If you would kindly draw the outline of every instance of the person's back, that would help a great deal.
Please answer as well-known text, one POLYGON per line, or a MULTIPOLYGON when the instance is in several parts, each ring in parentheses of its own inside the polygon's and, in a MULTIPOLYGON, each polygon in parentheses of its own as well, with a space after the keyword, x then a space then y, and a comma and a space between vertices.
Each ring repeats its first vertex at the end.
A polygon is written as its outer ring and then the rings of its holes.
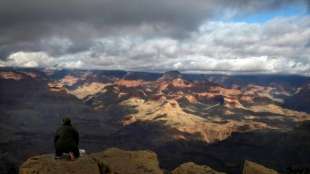
POLYGON ((55 145, 56 155, 56 157, 60 157, 64 154, 62 153, 73 153, 74 155, 74 157, 79 157, 79 150, 78 146, 79 142, 79 134, 75 128, 71 125, 71 121, 69 118, 65 118, 64 120, 63 118, 63 125, 59 128, 57 129, 54 141, 55 145))

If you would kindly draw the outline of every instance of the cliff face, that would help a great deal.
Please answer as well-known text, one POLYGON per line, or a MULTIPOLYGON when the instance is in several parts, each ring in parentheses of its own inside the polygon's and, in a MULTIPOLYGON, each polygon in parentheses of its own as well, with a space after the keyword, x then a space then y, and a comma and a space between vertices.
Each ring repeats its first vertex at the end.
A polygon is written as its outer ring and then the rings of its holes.
MULTIPOLYGON (((219 172, 205 165, 199 165, 192 162, 188 162, 181 165, 170 172, 160 169, 159 162, 155 153, 151 151, 128 151, 115 148, 110 148, 105 151, 83 156, 74 161, 60 160, 55 160, 52 154, 36 156, 29 159, 21 165, 19 174, 162 174, 166 173, 177 174, 224 174, 226 173, 219 172)), ((271 169, 269 169, 259 164, 249 161, 244 162, 243 174, 277 174, 277 172, 271 169)))

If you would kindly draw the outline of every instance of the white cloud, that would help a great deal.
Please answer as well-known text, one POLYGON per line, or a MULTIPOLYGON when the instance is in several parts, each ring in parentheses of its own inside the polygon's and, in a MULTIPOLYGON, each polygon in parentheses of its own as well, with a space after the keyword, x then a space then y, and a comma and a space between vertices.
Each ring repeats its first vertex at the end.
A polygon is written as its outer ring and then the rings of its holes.
POLYGON ((53 59, 49 57, 46 53, 42 52, 27 52, 19 51, 21 52, 17 52, 10 55, 5 62, 3 62, 1 63, 7 66, 15 66, 30 67, 49 66, 50 66, 53 61, 53 59))

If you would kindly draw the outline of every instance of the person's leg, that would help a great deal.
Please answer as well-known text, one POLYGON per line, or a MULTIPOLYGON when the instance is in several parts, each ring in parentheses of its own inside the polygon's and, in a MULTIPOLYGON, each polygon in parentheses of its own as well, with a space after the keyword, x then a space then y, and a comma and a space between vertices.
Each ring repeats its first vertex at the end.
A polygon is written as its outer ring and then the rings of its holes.
POLYGON ((75 160, 76 157, 75 156, 72 152, 69 152, 69 156, 70 160, 75 160))
POLYGON ((75 149, 74 147, 73 153, 76 159, 77 158, 80 156, 79 149, 77 146, 75 149))
POLYGON ((63 152, 59 149, 55 149, 55 159, 58 159, 62 157, 63 152))

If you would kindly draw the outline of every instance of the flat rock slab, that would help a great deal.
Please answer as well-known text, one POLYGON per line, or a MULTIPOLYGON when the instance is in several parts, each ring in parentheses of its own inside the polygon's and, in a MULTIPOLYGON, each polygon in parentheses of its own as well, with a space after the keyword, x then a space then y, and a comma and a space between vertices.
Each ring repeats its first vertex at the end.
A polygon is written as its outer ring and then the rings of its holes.
POLYGON ((35 156, 31 158, 24 162, 20 168, 19 174, 164 174, 160 168, 157 156, 154 152, 148 151, 129 151, 123 150, 116 148, 111 148, 101 152, 92 154, 81 157, 73 161, 62 160, 55 160, 53 155, 50 154, 48 155, 35 156))

